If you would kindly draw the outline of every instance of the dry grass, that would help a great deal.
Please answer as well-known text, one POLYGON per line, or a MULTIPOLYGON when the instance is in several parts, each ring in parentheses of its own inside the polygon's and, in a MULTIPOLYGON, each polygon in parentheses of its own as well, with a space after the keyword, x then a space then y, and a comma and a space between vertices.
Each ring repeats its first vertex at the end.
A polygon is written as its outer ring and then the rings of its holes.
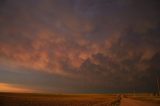
POLYGON ((109 104, 117 99, 117 96, 115 95, 94 94, 76 95, 69 95, 71 94, 63 95, 58 94, 56 95, 38 94, 25 94, 7 93, 0 93, 0 106, 98 106, 96 105, 101 106, 108 104, 109 104))
POLYGON ((156 103, 160 104, 160 96, 155 96, 151 93, 132 93, 128 94, 123 94, 125 98, 126 97, 132 99, 138 100, 146 102, 156 103))
POLYGON ((160 96, 150 96, 152 95, 148 96, 144 96, 140 95, 142 96, 127 96, 130 98, 143 101, 148 101, 149 102, 156 103, 160 104, 160 96))

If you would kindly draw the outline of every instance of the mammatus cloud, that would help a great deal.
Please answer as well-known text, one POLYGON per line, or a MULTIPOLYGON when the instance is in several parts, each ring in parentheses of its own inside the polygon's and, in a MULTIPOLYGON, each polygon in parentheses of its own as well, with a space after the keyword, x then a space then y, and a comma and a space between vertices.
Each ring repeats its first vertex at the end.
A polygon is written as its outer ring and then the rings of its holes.
MULTIPOLYGON (((10 67, 10 70, 30 70, 50 73, 54 76, 62 76, 69 79, 76 79, 80 89, 110 89, 129 90, 134 87, 138 87, 149 91, 149 90, 153 89, 154 76, 159 77, 159 59, 160 51, 159 47, 160 43, 159 32, 160 28, 159 11, 158 11, 160 3, 155 0, 151 1, 147 0, 138 1, 134 0, 117 0, 113 1, 107 0, 94 0, 90 1, 82 0, 69 1, 59 0, 41 0, 37 1, 27 0, 29 1, 18 0, 14 1, 10 0, 7 1, 1 2, 0 15, 0 64, 6 67, 10 67), (152 85, 152 88, 147 86, 152 85)), ((68 83, 72 85, 74 83, 68 83)))

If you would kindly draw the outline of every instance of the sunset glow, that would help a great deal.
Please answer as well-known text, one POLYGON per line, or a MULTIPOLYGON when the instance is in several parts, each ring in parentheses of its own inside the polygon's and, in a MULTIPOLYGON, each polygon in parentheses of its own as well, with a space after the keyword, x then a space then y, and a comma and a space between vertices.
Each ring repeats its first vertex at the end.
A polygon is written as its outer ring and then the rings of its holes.
POLYGON ((27 88, 19 86, 12 84, 4 83, 0 83, 0 92, 12 92, 21 93, 19 92, 24 93, 22 92, 31 93, 36 92, 38 91, 27 88))

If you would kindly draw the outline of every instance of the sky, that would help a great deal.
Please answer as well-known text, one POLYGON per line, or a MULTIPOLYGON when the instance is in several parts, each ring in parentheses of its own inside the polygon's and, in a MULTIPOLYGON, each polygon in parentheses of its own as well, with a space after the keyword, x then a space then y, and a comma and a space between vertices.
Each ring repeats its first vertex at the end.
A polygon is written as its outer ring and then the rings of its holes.
POLYGON ((105 93, 138 92, 154 92, 157 90, 156 79, 160 77, 160 0, 0 0, 0 92, 34 92, 57 93, 105 93))

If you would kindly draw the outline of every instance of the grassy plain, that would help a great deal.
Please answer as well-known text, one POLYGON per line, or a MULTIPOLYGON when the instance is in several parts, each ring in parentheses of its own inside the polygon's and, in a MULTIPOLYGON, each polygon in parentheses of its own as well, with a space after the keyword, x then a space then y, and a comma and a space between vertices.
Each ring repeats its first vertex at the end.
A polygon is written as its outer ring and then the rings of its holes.
POLYGON ((107 106, 105 105, 110 104, 116 100, 117 100, 117 95, 98 94, 28 94, 22 93, 24 94, 16 93, 0 93, 0 106, 107 106))
MULTIPOLYGON (((27 93, 0 93, 0 106, 119 106, 120 104, 119 98, 118 94, 45 94, 27 93)), ((146 100, 148 104, 148 102, 156 103, 160 104, 160 97, 158 96, 154 96, 150 94, 124 94, 120 96, 123 98, 127 98, 144 101, 145 102, 146 100)))
POLYGON ((145 101, 149 102, 156 103, 160 104, 160 96, 154 96, 150 95, 150 96, 143 95, 139 95, 133 96, 135 95, 131 96, 128 96, 129 98, 137 100, 145 101))

